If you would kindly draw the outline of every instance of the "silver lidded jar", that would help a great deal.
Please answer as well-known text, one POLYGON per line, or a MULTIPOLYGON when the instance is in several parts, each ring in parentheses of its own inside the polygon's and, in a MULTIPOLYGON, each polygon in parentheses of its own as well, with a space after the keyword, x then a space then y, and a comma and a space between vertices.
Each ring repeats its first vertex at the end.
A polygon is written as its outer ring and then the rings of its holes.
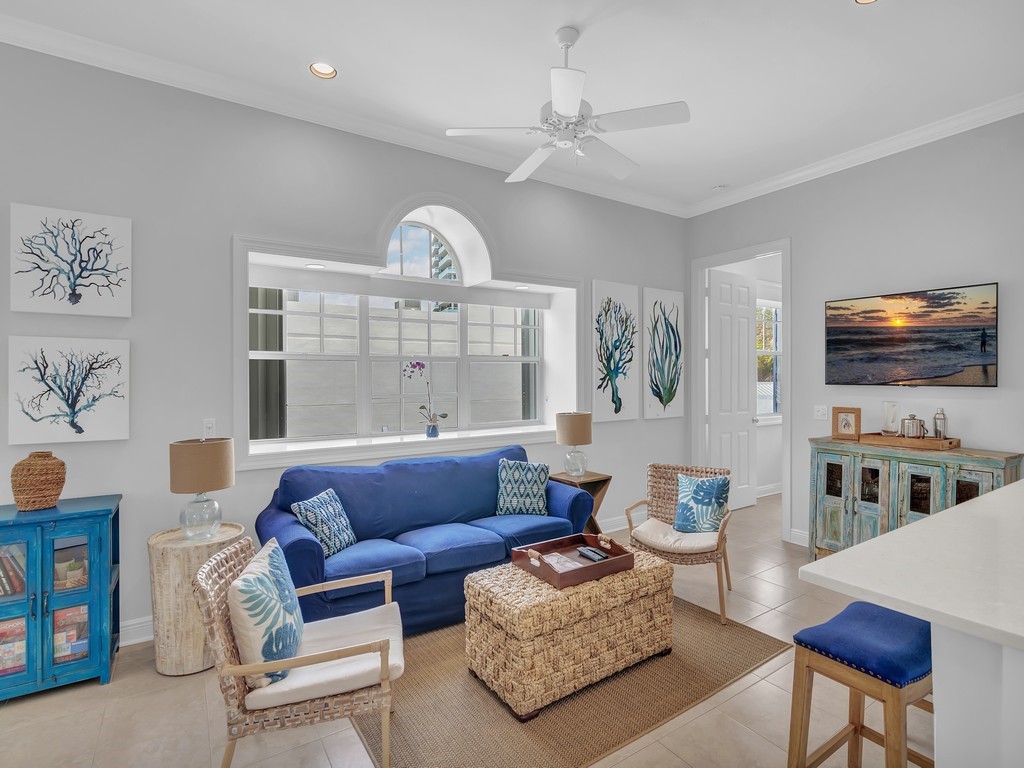
POLYGON ((934 428, 933 433, 935 438, 944 439, 947 437, 947 418, 944 412, 943 408, 939 407, 934 416, 934 428))

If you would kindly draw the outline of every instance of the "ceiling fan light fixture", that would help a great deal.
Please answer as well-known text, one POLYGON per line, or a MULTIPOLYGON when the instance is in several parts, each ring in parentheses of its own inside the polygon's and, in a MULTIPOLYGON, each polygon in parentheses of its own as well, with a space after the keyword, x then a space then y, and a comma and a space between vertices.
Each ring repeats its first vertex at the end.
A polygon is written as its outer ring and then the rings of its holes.
POLYGON ((310 72, 315 76, 321 79, 333 79, 337 74, 337 70, 330 64, 323 62, 315 62, 309 65, 310 72))

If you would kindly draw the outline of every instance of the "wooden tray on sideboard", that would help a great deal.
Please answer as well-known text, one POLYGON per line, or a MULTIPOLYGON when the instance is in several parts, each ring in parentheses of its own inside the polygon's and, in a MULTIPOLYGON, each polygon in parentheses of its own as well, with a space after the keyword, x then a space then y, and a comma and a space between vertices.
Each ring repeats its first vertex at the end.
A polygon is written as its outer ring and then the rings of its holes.
POLYGON ((570 536, 540 542, 527 546, 511 549, 512 563, 559 589, 579 584, 633 568, 634 564, 634 554, 611 539, 591 534, 575 534, 570 536), (552 567, 543 557, 557 552, 582 566, 561 572, 552 567), (595 562, 583 557, 576 551, 578 546, 595 546, 611 556, 604 561, 595 562), (542 555, 536 566, 529 554, 530 549, 542 555))
POLYGON ((960 440, 956 438, 937 438, 933 437, 911 438, 883 435, 879 433, 866 433, 860 435, 859 442, 870 445, 888 446, 942 451, 955 449, 960 447, 960 440))

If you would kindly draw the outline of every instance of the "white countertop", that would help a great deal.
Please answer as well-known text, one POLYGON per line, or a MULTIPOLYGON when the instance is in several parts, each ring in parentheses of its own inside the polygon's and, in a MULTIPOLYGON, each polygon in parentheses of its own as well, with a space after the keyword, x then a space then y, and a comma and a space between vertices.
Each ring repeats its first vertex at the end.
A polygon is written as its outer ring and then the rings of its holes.
POLYGON ((801 580, 874 603, 1001 644, 1024 650, 1024 482, 1015 482, 980 497, 801 567, 801 580))

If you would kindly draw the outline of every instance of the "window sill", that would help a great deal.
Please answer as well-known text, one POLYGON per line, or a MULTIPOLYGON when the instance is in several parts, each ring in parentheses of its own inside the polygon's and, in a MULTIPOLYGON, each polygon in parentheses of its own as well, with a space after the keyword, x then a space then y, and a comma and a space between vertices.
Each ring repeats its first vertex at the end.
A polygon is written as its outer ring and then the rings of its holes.
POLYGON ((757 424, 758 428, 764 427, 781 425, 783 421, 783 418, 781 414, 775 414, 771 415, 761 415, 757 416, 758 420, 759 420, 757 424))
POLYGON ((441 430, 439 438, 428 438, 423 435, 392 435, 349 439, 249 445, 249 455, 236 457, 236 471, 274 468, 284 468, 301 464, 331 464, 353 462, 370 459, 388 459, 503 447, 510 444, 534 444, 554 442, 555 430, 551 425, 539 425, 492 429, 449 431, 441 430))

